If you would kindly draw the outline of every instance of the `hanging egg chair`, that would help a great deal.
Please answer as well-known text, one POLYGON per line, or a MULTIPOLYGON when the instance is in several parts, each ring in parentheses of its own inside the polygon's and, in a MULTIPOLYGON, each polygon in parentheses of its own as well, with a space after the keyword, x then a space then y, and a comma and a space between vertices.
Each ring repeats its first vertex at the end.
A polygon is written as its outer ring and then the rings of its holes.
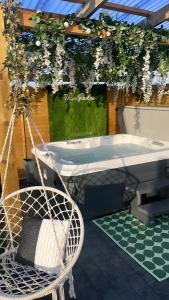
MULTIPOLYGON (((84 228, 82 216, 76 204, 71 198, 67 189, 63 182, 65 193, 57 189, 50 187, 44 185, 43 177, 38 160, 35 153, 38 168, 41 181, 41 186, 33 186, 24 188, 4 196, 5 182, 10 155, 13 131, 15 119, 15 110, 13 112, 0 158, 1 163, 5 149, 8 143, 7 160, 4 178, 2 185, 2 190, 0 210, 0 300, 12 299, 25 300, 36 299, 52 293, 53 299, 64 299, 64 290, 63 286, 65 281, 69 280, 70 286, 70 296, 75 297, 73 285, 72 269, 80 253, 82 247, 84 235, 84 228)), ((28 115, 26 119, 33 147, 35 147, 28 115)), ((45 147, 46 147, 38 129, 35 128, 45 147)))

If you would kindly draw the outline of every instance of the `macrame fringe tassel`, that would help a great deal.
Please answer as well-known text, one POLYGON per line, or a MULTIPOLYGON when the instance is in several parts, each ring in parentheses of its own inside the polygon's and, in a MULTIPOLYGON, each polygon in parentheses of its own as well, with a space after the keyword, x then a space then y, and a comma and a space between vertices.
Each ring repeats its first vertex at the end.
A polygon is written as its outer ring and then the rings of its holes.
POLYGON ((72 272, 72 270, 69 274, 69 292, 70 298, 76 298, 76 296, 74 286, 74 280, 72 272))
POLYGON ((52 300, 58 300, 57 293, 56 289, 55 291, 54 289, 52 292, 52 300))
POLYGON ((59 300, 65 300, 64 286, 62 285, 60 285, 59 290, 59 300))

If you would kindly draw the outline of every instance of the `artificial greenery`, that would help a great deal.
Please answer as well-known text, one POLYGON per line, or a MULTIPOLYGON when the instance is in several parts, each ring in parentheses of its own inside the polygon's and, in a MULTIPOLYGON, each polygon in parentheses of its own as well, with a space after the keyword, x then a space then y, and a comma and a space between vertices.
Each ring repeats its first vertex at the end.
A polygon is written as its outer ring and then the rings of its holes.
POLYGON ((50 135, 50 140, 53 141, 65 140, 77 138, 81 138, 89 136, 99 136, 106 135, 107 131, 107 120, 106 97, 106 86, 94 86, 91 91, 91 96, 94 101, 88 100, 76 102, 76 98, 78 97, 80 101, 80 97, 83 93, 83 88, 76 89, 73 93, 69 87, 63 86, 57 94, 50 93, 48 100, 49 115, 50 135), (69 100, 70 94, 71 96, 71 100, 69 100))
POLYGON ((95 82, 103 82, 109 85, 113 85, 116 90, 123 89, 127 97, 130 86, 133 92, 138 94, 141 99, 148 103, 152 95, 152 81, 155 70, 158 74, 159 79, 158 102, 162 101, 163 95, 167 93, 166 88, 166 81, 169 63, 169 51, 167 46, 159 46, 159 43, 166 41, 169 37, 169 32, 162 29, 155 29, 148 26, 141 27, 112 19, 108 14, 101 14, 99 20, 83 19, 78 19, 73 15, 60 19, 55 19, 46 15, 39 11, 32 17, 32 29, 27 31, 18 24, 17 15, 17 5, 16 0, 7 0, 2 5, 6 21, 6 29, 4 33, 8 42, 8 49, 5 64, 9 71, 9 76, 12 83, 10 96, 10 105, 17 103, 18 112, 26 111, 27 109, 31 109, 33 93, 38 91, 39 88, 51 84, 54 93, 58 92, 64 82, 68 82, 70 88, 75 89, 83 84, 86 94, 90 93, 91 89, 95 82), (72 27, 76 26, 83 31, 84 37, 79 37, 67 34, 72 27), (30 80, 34 82, 33 89, 28 88, 30 80))
POLYGON ((18 24, 18 20, 16 17, 16 11, 19 5, 14 1, 7 0, 2 6, 5 20, 5 29, 4 34, 8 44, 7 50, 7 54, 6 59, 4 63, 4 67, 7 67, 9 72, 9 78, 11 82, 9 100, 9 107, 14 106, 14 104, 17 104, 17 112, 23 112, 23 108, 24 109, 30 108, 31 104, 31 92, 28 87, 28 83, 30 79, 30 73, 29 66, 27 62, 27 56, 25 46, 21 41, 20 43, 20 38, 22 35, 22 31, 18 24))
MULTIPOLYGON (((103 50, 103 57, 99 67, 99 81, 111 82, 110 83, 124 80, 127 71, 130 76, 134 76, 139 70, 135 70, 136 61, 140 60, 140 66, 142 66, 144 54, 146 49, 154 50, 156 42, 162 38, 149 27, 140 28, 132 24, 118 22, 114 20, 106 14, 101 14, 99 21, 91 20, 79 20, 73 17, 69 16, 65 19, 59 21, 51 18, 45 19, 43 13, 39 12, 32 18, 33 26, 33 30, 35 33, 35 39, 40 42, 38 51, 42 51, 44 57, 45 55, 44 47, 49 48, 52 67, 54 67, 55 53, 57 43, 64 44, 65 54, 65 58, 71 57, 75 62, 76 67, 75 72, 76 80, 82 82, 85 80, 86 76, 89 76, 96 60, 95 54, 100 46, 103 50), (86 38, 69 37, 65 36, 67 27, 77 25, 86 33, 91 32, 94 36, 86 38), (112 59, 111 70, 110 70, 109 65, 110 61, 104 61, 104 57, 108 54, 105 52, 109 52, 112 59)), ((65 60, 62 66, 65 70, 65 76, 68 73, 65 66, 68 62, 65 60)), ((49 80, 53 81, 50 76, 54 75, 50 72, 49 76, 49 80)), ((42 71, 42 77, 46 75, 42 71)))

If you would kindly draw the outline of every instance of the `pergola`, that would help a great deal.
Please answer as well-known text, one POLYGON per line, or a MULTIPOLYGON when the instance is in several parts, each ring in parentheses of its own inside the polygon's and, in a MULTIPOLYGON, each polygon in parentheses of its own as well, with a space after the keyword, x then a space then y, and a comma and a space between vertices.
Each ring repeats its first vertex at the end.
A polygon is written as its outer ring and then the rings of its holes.
MULTIPOLYGON (((150 25, 154 27, 161 24, 166 21, 169 21, 169 4, 168 4, 156 11, 155 12, 139 8, 133 6, 129 6, 115 3, 109 2, 106 0, 85 0, 87 1, 81 0, 64 0, 64 2, 69 2, 82 4, 82 8, 76 15, 77 17, 82 18, 88 18, 92 16, 99 8, 102 8, 107 10, 111 12, 112 11, 121 12, 139 16, 142 16, 146 18, 137 25, 141 25, 146 24, 150 25)), ((21 8, 23 9, 18 9, 19 13, 19 16, 21 24, 26 27, 31 27, 31 24, 30 17, 36 13, 36 11, 31 10, 21 8)), ((70 30, 69 28, 69 33, 81 35, 87 34, 82 31, 80 31, 76 28, 71 28, 70 30)), ((55 18, 61 18, 66 16, 63 14, 46 13, 46 15, 49 15, 55 18)))
MULTIPOLYGON (((155 12, 139 8, 132 6, 123 5, 119 3, 115 3, 104 0, 65 0, 69 2, 82 4, 82 8, 76 15, 77 17, 82 18, 87 18, 91 17, 94 12, 101 8, 111 11, 116 11, 145 17, 144 21, 140 22, 138 26, 142 25, 143 23, 148 24, 154 27, 166 21, 169 21, 169 4, 161 8, 155 12)), ((3 63, 6 56, 7 46, 5 38, 3 34, 5 24, 4 23, 4 19, 2 9, 0 9, 0 39, 1 43, 0 60, 0 125, 0 150, 2 147, 7 128, 9 121, 10 114, 6 106, 6 99, 8 98, 9 90, 9 86, 8 71, 5 69, 3 69, 3 63)), ((18 189, 18 181, 19 183, 14 146, 13 149, 10 161, 6 187, 5 193, 8 194, 13 191, 18 189)), ((30 19, 37 11, 22 8, 18 8, 18 15, 19 23, 26 28, 31 28, 32 24, 30 19)), ((116 118, 116 105, 112 105, 111 98, 112 100, 112 92, 110 89, 107 94, 108 94, 108 107, 109 121, 113 122, 115 129, 117 125, 116 118)), ((81 29, 77 26, 70 26, 67 30, 67 34, 77 35, 84 36, 88 35, 87 32, 81 29)), ((43 13, 47 16, 51 16, 58 19, 65 17, 65 14, 43 13)), ((1 179, 3 178, 4 170, 6 164, 6 160, 4 159, 1 169, 1 179)), ((163 44, 169 44, 169 42, 164 42, 163 44)), ((42 97, 47 97, 46 94, 42 97)))
POLYGON ((167 20, 169 20, 169 4, 163 7, 159 10, 155 12, 138 8, 132 6, 128 6, 115 3, 109 2, 106 0, 89 0, 85 1, 81 0, 68 0, 66 1, 83 4, 83 6, 82 10, 76 15, 79 17, 89 17, 96 11, 100 8, 104 8, 105 9, 110 10, 127 13, 140 16, 146 17, 146 22, 152 26, 156 26, 167 20))

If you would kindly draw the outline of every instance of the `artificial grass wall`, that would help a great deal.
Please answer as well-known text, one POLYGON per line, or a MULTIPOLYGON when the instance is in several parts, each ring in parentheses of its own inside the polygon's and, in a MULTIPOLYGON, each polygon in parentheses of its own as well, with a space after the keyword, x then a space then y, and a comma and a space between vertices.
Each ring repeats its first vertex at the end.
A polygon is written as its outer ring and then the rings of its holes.
MULTIPOLYGON (((91 101, 67 101, 70 92, 72 100, 72 93, 70 89, 65 87, 62 90, 55 94, 49 93, 48 102, 49 112, 50 134, 51 141, 55 141, 86 137, 91 136, 98 136, 106 134, 107 122, 107 117, 106 94, 106 90, 105 86, 93 86, 91 93, 95 100, 91 101)), ((81 90, 76 90, 73 95, 73 97, 79 97, 79 94, 81 94, 81 90)))

